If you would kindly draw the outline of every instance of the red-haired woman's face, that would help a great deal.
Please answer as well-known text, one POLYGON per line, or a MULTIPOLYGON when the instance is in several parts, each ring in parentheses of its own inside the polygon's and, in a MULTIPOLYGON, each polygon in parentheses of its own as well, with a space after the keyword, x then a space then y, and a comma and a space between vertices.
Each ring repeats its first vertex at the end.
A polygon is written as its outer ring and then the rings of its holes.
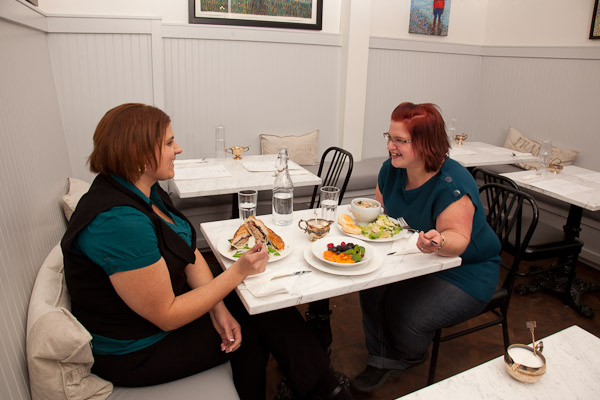
POLYGON ((413 168, 421 165, 422 163, 420 158, 413 149, 413 144, 407 141, 413 140, 412 139, 411 135, 405 127, 404 122, 391 121, 388 134, 390 139, 387 142, 387 148, 391 155, 392 161, 392 165, 397 168, 413 168))
POLYGON ((159 164, 153 173, 154 177, 157 181, 170 179, 174 177, 174 165, 173 163, 176 158, 176 155, 181 153, 183 151, 175 141, 171 124, 169 124, 166 130, 166 133, 162 144, 161 155, 159 160, 159 164))

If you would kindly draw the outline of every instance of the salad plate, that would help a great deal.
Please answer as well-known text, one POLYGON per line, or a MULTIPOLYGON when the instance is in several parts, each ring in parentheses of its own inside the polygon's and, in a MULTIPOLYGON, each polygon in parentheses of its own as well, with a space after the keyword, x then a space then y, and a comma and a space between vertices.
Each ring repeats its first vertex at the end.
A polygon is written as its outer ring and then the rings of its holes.
POLYGON ((354 264, 348 264, 352 267, 338 268, 334 267, 321 261, 315 257, 311 249, 311 246, 306 246, 304 252, 304 258, 309 265, 322 272, 334 275, 347 276, 354 276, 367 274, 377 270, 383 265, 383 256, 379 253, 375 253, 370 261, 366 263, 361 262, 354 264))
POLYGON ((371 260, 375 252, 372 246, 360 240, 352 240, 352 244, 364 247, 365 250, 364 255, 361 261, 353 263, 342 263, 328 260, 324 258, 324 252, 328 249, 326 244, 331 243, 335 245, 341 244, 341 242, 351 242, 344 236, 329 236, 313 242, 310 246, 311 252, 315 258, 322 262, 333 266, 337 268, 349 268, 356 267, 361 264, 366 264, 371 260))
MULTIPOLYGON (((241 255, 247 251, 254 246, 254 240, 250 238, 251 242, 245 248, 231 251, 230 249, 231 245, 231 238, 223 238, 217 242, 217 249, 220 254, 226 258, 233 261, 237 261, 241 255)), ((284 238, 282 238, 286 244, 283 250, 277 250, 269 245, 269 258, 268 263, 275 262, 280 260, 288 256, 293 250, 292 246, 288 244, 288 241, 284 238)))
MULTIPOLYGON (((381 238, 370 238, 362 234, 353 234, 342 231, 340 224, 338 222, 338 228, 343 234, 353 238, 369 242, 392 242, 401 239, 405 238, 411 234, 411 233, 405 230, 401 230, 397 233, 389 237, 381 238)), ((375 222, 372 222, 368 224, 356 224, 362 227, 371 226, 375 229, 384 229, 375 222)), ((388 216, 384 214, 379 215, 386 217, 391 222, 396 225, 400 225, 398 221, 394 218, 388 216)), ((349 214, 351 217, 353 215, 349 214)), ((353 218, 355 221, 357 219, 353 218)))

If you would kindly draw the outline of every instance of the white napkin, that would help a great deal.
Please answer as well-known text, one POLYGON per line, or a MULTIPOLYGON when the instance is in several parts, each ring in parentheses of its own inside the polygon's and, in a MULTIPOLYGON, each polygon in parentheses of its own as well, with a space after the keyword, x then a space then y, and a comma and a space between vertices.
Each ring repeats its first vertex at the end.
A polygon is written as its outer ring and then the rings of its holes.
POLYGON ((261 297, 288 292, 287 288, 283 284, 284 279, 272 280, 276 276, 275 271, 267 269, 265 272, 255 275, 248 276, 244 281, 244 283, 248 290, 256 297, 261 297))
POLYGON ((396 240, 392 244, 390 252, 395 252, 396 255, 401 254, 407 254, 418 253, 420 252, 416 245, 419 235, 418 233, 412 233, 404 238, 396 240))

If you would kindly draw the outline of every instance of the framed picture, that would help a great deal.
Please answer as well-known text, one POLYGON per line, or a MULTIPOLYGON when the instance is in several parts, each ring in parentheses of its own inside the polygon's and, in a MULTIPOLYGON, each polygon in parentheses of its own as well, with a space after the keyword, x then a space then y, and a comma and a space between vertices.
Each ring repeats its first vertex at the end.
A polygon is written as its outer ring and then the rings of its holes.
POLYGON ((595 3, 593 10, 592 20, 590 32, 590 39, 600 39, 600 5, 599 0, 596 0, 595 3))
POLYGON ((283 28, 322 30, 322 16, 323 0, 189 0, 189 23, 202 24, 234 25, 283 28))
POLYGON ((449 17, 450 15, 451 0, 411 0, 411 6, 409 26, 409 33, 443 36, 448 36, 449 17))

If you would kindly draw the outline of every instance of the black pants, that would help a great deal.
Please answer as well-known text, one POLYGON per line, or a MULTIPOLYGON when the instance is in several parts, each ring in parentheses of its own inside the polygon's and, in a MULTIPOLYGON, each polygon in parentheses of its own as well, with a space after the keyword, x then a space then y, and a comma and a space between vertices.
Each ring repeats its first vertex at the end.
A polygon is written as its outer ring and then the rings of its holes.
POLYGON ((148 386, 178 379, 204 371, 230 359, 235 385, 241 399, 266 399, 266 366, 271 353, 289 382, 300 395, 304 396, 316 386, 318 381, 329 375, 329 360, 326 354, 307 327, 300 313, 294 307, 251 316, 246 311, 235 293, 231 293, 225 300, 227 306, 242 327, 242 345, 237 351, 227 354, 220 350, 221 339, 213 327, 210 317, 206 315, 187 325, 172 332, 159 342, 147 348, 124 355, 94 355, 95 359, 92 372, 118 386, 148 386))

